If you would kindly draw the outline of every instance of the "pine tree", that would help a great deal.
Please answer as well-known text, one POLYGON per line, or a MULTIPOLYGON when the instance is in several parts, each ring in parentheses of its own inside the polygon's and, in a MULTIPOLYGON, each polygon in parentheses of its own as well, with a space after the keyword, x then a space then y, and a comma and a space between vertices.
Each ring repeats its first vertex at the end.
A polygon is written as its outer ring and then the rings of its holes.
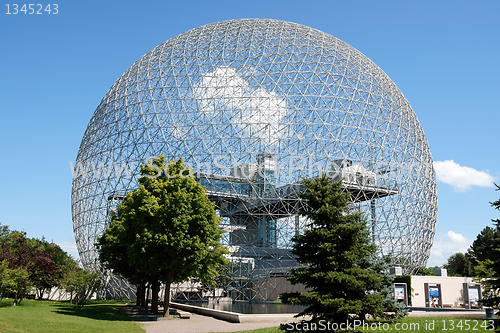
POLYGON ((465 254, 461 253, 455 253, 448 258, 447 263, 442 267, 446 269, 449 276, 464 277, 471 276, 474 274, 473 269, 473 264, 469 257, 465 254))
POLYGON ((310 223, 304 233, 293 238, 294 245, 292 252, 302 266, 293 270, 288 279, 294 284, 304 284, 308 291, 301 293, 286 293, 281 296, 283 303, 304 305, 308 307, 297 316, 312 315, 311 323, 326 320, 333 323, 340 323, 355 319, 364 319, 369 314, 375 317, 381 316, 384 311, 387 297, 381 291, 386 283, 384 277, 375 267, 376 247, 371 241, 366 222, 361 213, 349 213, 349 196, 341 190, 341 182, 335 182, 324 175, 318 178, 305 179, 302 183, 307 190, 301 197, 307 203, 307 207, 299 213, 309 219, 310 223))
MULTIPOLYGON (((468 250, 466 254, 473 266, 477 266, 477 262, 481 262, 489 258, 492 252, 495 245, 495 239, 500 238, 500 228, 493 228, 487 225, 477 236, 468 250)), ((493 220, 494 223, 497 220, 493 220)), ((494 203, 491 204, 494 205, 494 203)))

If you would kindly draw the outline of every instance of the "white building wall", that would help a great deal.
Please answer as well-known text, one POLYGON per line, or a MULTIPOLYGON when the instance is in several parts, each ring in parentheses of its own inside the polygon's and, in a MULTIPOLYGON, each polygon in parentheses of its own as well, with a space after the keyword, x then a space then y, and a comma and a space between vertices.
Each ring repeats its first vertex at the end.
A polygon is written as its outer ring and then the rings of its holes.
MULTIPOLYGON (((50 290, 50 291, 45 293, 43 296, 44 300, 46 297, 46 299, 54 301, 66 301, 70 300, 70 293, 66 292, 64 289, 60 289, 60 288, 55 287, 50 290)), ((91 297, 88 298, 94 300, 97 298, 97 293, 94 292, 91 297)), ((72 296, 75 297, 75 295, 72 296)))
POLYGON ((463 291, 463 283, 474 283, 471 277, 454 277, 432 276, 411 276, 412 298, 412 307, 425 307, 425 294, 424 285, 425 283, 434 284, 441 284, 441 294, 443 307, 449 306, 456 307, 463 306, 464 302, 463 291))

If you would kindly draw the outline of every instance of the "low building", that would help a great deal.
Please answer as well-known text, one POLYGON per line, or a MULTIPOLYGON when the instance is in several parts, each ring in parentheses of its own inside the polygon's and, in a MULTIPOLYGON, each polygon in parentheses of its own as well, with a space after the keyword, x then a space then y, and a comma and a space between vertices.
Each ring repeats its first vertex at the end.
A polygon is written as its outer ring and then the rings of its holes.
MULTIPOLYGON (((393 298, 397 299, 413 307, 446 308, 452 308, 478 309, 482 308, 481 299, 482 301, 482 291, 481 284, 475 282, 472 277, 448 277, 446 269, 435 269, 435 276, 418 276, 414 275, 403 284, 400 278, 398 283, 394 283, 393 294, 393 298), (409 281, 409 285, 405 283, 409 281)), ((401 271, 400 267, 390 267, 390 274, 397 275, 401 275, 401 271)))
POLYGON ((479 301, 481 298, 481 288, 480 284, 474 282, 471 277, 426 276, 411 276, 412 300, 412 307, 451 307, 474 308, 481 308, 479 301))

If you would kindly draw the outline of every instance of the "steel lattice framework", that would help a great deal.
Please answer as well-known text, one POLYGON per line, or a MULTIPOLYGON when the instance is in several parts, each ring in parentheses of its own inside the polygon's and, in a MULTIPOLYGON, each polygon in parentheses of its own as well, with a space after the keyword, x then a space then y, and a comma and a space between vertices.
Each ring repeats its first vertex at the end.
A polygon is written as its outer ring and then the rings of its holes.
MULTIPOLYGON (((224 242, 230 250, 231 269, 226 291, 237 290, 243 298, 267 298, 274 285, 271 278, 284 275, 296 262, 290 253, 291 237, 303 230, 306 222, 295 214, 302 203, 295 193, 304 189, 297 182, 303 177, 313 177, 322 172, 342 180, 345 191, 350 193, 353 209, 364 211, 371 227, 373 239, 381 253, 393 255, 397 263, 410 273, 427 262, 433 241, 437 212, 437 189, 431 154, 423 131, 407 100, 388 76, 368 58, 349 45, 325 33, 305 26, 283 21, 260 19, 242 19, 214 23, 188 31, 156 47, 131 66, 111 87, 97 108, 84 135, 77 157, 72 193, 72 211, 75 237, 82 263, 94 266, 97 257, 94 242, 107 226, 110 211, 125 193, 137 187, 138 166, 151 156, 165 155, 168 161, 181 157, 192 166, 196 177, 216 204, 223 221, 220 227, 226 230, 224 242)), ((126 286, 110 274, 109 290, 119 295, 126 286)))

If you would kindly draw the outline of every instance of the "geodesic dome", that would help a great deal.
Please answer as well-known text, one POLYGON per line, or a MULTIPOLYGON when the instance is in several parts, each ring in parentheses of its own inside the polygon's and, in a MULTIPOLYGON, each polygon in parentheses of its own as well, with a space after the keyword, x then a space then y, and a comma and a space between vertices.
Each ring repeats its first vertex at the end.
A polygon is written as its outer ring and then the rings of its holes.
POLYGON ((224 242, 232 252, 229 258, 234 265, 232 287, 238 288, 244 280, 278 276, 297 264, 290 253, 291 237, 301 232, 306 222, 295 213, 302 203, 295 193, 302 190, 299 179, 325 173, 343 182, 343 188, 350 194, 353 208, 364 212, 370 226, 373 240, 382 254, 393 254, 396 263, 410 273, 427 262, 434 237, 437 211, 437 189, 431 154, 423 131, 407 100, 387 75, 369 59, 351 46, 323 32, 295 23, 262 19, 241 19, 214 23, 188 31, 154 48, 135 63, 113 84, 97 108, 86 130, 77 157, 72 193, 72 208, 74 231, 81 260, 85 265, 94 265, 97 258, 94 242, 107 226, 110 211, 127 192, 136 188, 140 165, 152 156, 165 155, 167 160, 176 160, 181 156, 193 169, 194 175, 206 188, 210 199, 214 201, 223 220, 220 227, 226 230, 224 242))

